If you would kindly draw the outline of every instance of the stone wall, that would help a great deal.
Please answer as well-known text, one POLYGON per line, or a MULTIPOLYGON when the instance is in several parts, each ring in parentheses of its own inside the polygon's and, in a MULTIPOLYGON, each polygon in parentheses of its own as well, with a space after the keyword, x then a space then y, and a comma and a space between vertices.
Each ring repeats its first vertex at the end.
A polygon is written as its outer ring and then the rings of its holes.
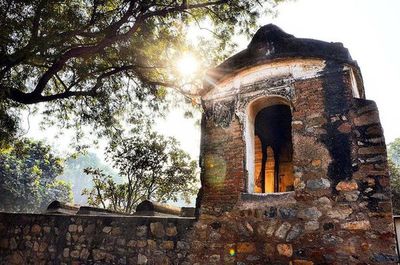
POLYGON ((15 264, 136 264, 191 264, 184 262, 188 255, 189 244, 186 237, 189 232, 194 220, 190 218, 125 217, 83 216, 38 215, 32 214, 14 214, 0 213, 0 264, 4 265, 15 264))

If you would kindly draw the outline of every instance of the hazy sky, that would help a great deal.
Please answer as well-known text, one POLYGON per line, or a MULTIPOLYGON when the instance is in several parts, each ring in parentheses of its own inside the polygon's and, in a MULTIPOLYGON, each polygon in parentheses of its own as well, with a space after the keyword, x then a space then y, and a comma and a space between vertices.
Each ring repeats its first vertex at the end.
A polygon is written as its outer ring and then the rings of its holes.
POLYGON ((380 116, 387 143, 393 141, 395 137, 400 137, 400 126, 399 122, 400 104, 399 99, 400 93, 399 89, 400 79, 400 0, 299 0, 283 4, 279 8, 279 14, 277 18, 272 20, 268 18, 262 20, 263 24, 274 23, 286 31, 298 37, 312 38, 326 41, 341 42, 349 49, 353 59, 357 60, 362 72, 367 99, 375 100, 380 111, 380 116))
MULTIPOLYGON (((367 99, 375 100, 378 105, 387 143, 400 136, 400 124, 398 124, 398 115, 400 108, 399 96, 400 72, 400 0, 298 0, 279 5, 279 15, 274 19, 267 17, 261 20, 262 24, 273 23, 277 25, 287 32, 298 37, 319 39, 324 41, 341 42, 348 48, 353 58, 357 60, 363 75, 367 99)), ((193 120, 184 119, 182 112, 176 110, 170 114, 167 120, 159 123, 157 127, 166 134, 174 136, 180 140, 183 148, 191 153, 194 159, 198 157, 200 138, 199 127, 195 126, 193 120)), ((44 139, 48 142, 60 147, 61 141, 65 146, 67 141, 52 140, 49 133, 39 132, 36 126, 32 124, 28 136, 44 139)), ((240 44, 239 51, 247 46, 247 40, 240 44)))

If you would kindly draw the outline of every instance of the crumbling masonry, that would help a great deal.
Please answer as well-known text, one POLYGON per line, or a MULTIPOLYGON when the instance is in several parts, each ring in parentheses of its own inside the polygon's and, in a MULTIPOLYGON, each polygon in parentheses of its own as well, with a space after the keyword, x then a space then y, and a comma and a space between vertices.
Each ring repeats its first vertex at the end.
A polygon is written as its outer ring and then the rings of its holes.
POLYGON ((197 202, 197 218, 60 216, 0 214, 0 253, 2 264, 239 264, 290 264, 294 265, 341 264, 397 264, 385 143, 376 105, 373 101, 366 100, 360 70, 343 44, 296 38, 273 25, 265 25, 255 35, 247 49, 233 56, 208 73, 201 95, 203 108, 201 154, 200 160, 202 185, 197 202))

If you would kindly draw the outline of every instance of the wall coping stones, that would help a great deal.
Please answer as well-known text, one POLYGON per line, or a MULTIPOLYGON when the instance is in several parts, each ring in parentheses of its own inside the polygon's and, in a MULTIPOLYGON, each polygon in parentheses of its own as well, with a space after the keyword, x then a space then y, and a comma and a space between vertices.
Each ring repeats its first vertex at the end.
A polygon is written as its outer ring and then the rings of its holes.
POLYGON ((253 207, 255 203, 256 204, 268 204, 268 206, 272 206, 284 204, 285 205, 291 204, 295 204, 296 202, 295 198, 295 194, 294 190, 289 192, 269 193, 241 193, 241 202, 245 207, 248 206, 253 207))
POLYGON ((111 222, 126 222, 139 225, 146 223, 160 222, 164 224, 173 223, 178 223, 183 226, 191 227, 196 220, 196 218, 192 217, 176 217, 154 216, 108 216, 102 215, 98 216, 88 215, 70 215, 48 214, 26 213, 12 213, 0 212, 0 221, 4 223, 12 223, 16 224, 24 221, 24 219, 35 219, 39 220, 43 218, 43 219, 47 220, 54 219, 64 219, 67 223, 68 219, 82 219, 103 220, 108 220, 111 222))

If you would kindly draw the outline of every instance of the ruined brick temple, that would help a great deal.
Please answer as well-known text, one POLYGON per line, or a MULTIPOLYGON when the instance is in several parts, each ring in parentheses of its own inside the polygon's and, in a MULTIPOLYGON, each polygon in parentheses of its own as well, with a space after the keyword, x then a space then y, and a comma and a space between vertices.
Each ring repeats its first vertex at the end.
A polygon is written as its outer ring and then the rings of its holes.
POLYGON ((360 69, 342 44, 297 38, 270 24, 258 29, 247 49, 229 58, 207 74, 204 87, 200 92, 203 107, 201 152, 200 159, 202 185, 197 200, 197 217, 151 217, 135 216, 129 217, 73 215, 45 215, 0 214, 0 248, 1 264, 236 264, 240 265, 261 264, 284 264, 301 265, 334 264, 397 264, 385 143, 376 104, 366 99, 360 69))

